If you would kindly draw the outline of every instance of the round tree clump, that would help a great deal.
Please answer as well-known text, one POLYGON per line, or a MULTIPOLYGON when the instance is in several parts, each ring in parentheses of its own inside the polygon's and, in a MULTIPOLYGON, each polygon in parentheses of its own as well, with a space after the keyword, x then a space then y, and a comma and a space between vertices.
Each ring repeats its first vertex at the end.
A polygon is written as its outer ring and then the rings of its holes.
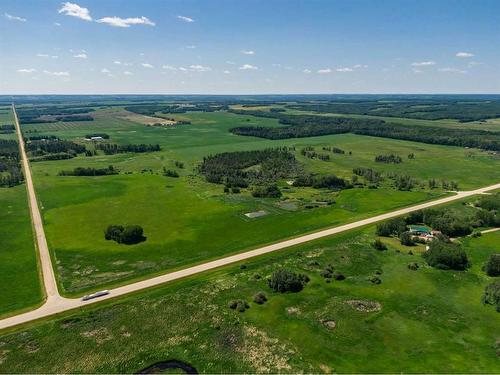
POLYGON ((126 245, 136 244, 142 242, 146 240, 146 238, 143 234, 144 232, 142 227, 138 225, 133 225, 125 226, 119 225, 109 225, 105 232, 105 240, 113 240, 121 244, 128 244, 126 245))
POLYGON ((495 253, 497 254, 491 254, 490 258, 486 264, 484 269, 486 273, 488 276, 495 277, 500 276, 500 253, 495 253))
POLYGON ((469 262, 466 254, 460 247, 460 245, 445 241, 436 237, 429 245, 429 250, 422 255, 429 265, 439 269, 464 270, 468 268, 469 262))
POLYGON ((270 288, 277 292, 283 293, 288 292, 298 292, 302 290, 305 285, 309 281, 309 277, 307 275, 295 273, 286 269, 279 269, 274 271, 268 281, 268 284, 270 288))
POLYGON ((483 303, 492 305, 497 307, 496 308, 497 312, 500 312, 500 280, 498 280, 488 285, 485 289, 484 294, 482 298, 483 303))

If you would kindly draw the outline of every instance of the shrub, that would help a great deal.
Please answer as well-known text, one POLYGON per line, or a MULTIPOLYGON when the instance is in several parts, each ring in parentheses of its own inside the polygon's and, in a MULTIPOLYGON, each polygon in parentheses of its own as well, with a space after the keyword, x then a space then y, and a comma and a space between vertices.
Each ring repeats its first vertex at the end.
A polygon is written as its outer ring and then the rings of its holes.
POLYGON ((500 280, 498 280, 486 286, 482 300, 484 304, 488 304, 492 305, 497 307, 496 308, 497 312, 500 312, 500 280))
POLYGON ((377 276, 373 276, 368 280, 370 281, 374 284, 379 285, 377 284, 381 284, 382 280, 377 276))
POLYGON ((484 269, 487 275, 493 277, 500 276, 500 253, 495 253, 497 254, 491 254, 490 258, 486 264, 484 269))
POLYGON ((407 267, 409 268, 407 269, 414 270, 418 270, 419 266, 418 263, 414 262, 410 263, 409 263, 407 267))
POLYGON ((444 241, 439 238, 435 238, 429 245, 429 250, 422 255, 429 265, 436 268, 441 269, 464 270, 469 266, 468 259, 466 253, 462 250, 458 244, 444 241))
POLYGON ((169 177, 178 178, 179 176, 179 175, 176 171, 168 169, 169 170, 165 169, 164 172, 164 176, 169 177))
POLYGON ((387 246, 378 238, 372 243, 372 247, 375 249, 380 251, 387 250, 387 246))
POLYGON ((278 187, 278 186, 273 184, 268 186, 262 187, 256 187, 254 191, 252 192, 252 196, 262 198, 277 198, 281 197, 282 194, 278 187))
POLYGON ((267 298, 264 292, 258 292, 258 293, 254 295, 254 302, 258 304, 265 304, 263 303, 267 302, 267 298))
POLYGON ((309 280, 308 276, 303 274, 298 274, 293 272, 286 269, 279 269, 274 271, 268 281, 268 284, 270 288, 277 292, 283 293, 288 292, 298 292, 302 290, 305 285, 309 280))
POLYGON ((239 312, 243 312, 250 307, 248 303, 244 300, 240 300, 242 299, 238 300, 233 300, 229 302, 229 308, 234 309, 239 312))
POLYGON ((333 276, 335 280, 340 281, 345 280, 346 277, 342 274, 338 272, 335 272, 333 276))

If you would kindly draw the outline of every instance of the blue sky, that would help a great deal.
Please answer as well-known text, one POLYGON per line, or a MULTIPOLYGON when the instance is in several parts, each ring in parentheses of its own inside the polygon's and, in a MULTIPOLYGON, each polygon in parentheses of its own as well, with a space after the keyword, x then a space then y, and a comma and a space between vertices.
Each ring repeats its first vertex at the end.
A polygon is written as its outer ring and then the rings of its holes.
POLYGON ((47 0, 1 0, 0 8, 0 94, 92 94, 123 93, 180 94, 351 93, 500 93, 500 1, 396 0, 198 0, 77 0, 66 2, 47 0))

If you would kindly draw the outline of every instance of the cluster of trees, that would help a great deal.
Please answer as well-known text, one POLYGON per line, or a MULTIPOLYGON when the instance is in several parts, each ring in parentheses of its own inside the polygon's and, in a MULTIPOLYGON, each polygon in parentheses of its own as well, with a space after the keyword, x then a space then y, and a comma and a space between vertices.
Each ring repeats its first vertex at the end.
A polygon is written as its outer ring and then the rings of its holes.
POLYGON ((118 225, 109 225, 105 232, 105 240, 113 240, 121 244, 128 244, 126 245, 136 244, 142 242, 146 240, 146 238, 143 234, 144 232, 142 227, 138 225, 130 225, 126 226, 118 225))
POLYGON ((60 138, 54 135, 39 135, 35 136, 31 136, 27 137, 27 140, 32 141, 42 141, 51 140, 56 141, 54 140, 59 140, 60 138))
POLYGON ((440 185, 443 189, 448 190, 458 191, 458 183, 454 181, 450 181, 442 180, 438 181, 438 180, 432 178, 427 181, 427 184, 430 189, 434 189, 439 187, 440 185))
POLYGON ((86 140, 87 139, 90 139, 94 137, 100 137, 104 139, 108 139, 111 137, 108 134, 104 133, 94 133, 85 135, 86 140))
POLYGON ((402 163, 403 160, 402 159, 400 156, 392 154, 388 154, 390 155, 377 155, 374 160, 376 161, 374 162, 387 163, 392 163, 397 164, 402 163))
POLYGON ((476 215, 476 219, 478 220, 478 225, 482 226, 486 226, 493 227, 500 226, 500 193, 496 193, 494 194, 482 196, 479 200, 474 203, 476 207, 480 208, 476 215))
POLYGON ((151 144, 133 144, 121 145, 109 143, 97 143, 95 147, 100 150, 104 151, 105 155, 111 155, 121 153, 143 153, 148 152, 161 151, 160 145, 156 144, 157 145, 151 144))
POLYGON ((18 143, 13 140, 6 140, 0 139, 0 187, 12 187, 21 184, 24 180, 24 178, 19 161, 19 152, 18 143))
POLYGON ((321 148, 324 150, 322 151, 328 151, 339 154, 345 154, 345 151, 341 149, 336 147, 326 146, 321 148))
POLYGON ((77 167, 73 170, 65 171, 64 170, 59 172, 59 176, 96 176, 115 175, 120 172, 111 165, 106 168, 100 168, 98 169, 90 167, 77 167))
POLYGON ((167 177, 179 178, 177 177, 179 177, 178 171, 177 173, 175 170, 166 169, 164 166, 163 171, 163 175, 167 177))
POLYGON ((24 124, 39 123, 50 123, 60 121, 93 121, 92 117, 88 115, 81 115, 94 111, 94 109, 89 107, 81 106, 77 108, 69 106, 38 106, 34 107, 21 107, 17 109, 20 122, 24 124))
POLYGON ((460 99, 442 98, 430 99, 396 99, 392 98, 390 102, 382 99, 370 100, 342 100, 316 104, 302 103, 286 106, 289 108, 306 111, 313 111, 321 113, 334 113, 367 115, 389 117, 401 117, 430 120, 447 119, 456 119, 462 122, 481 120, 500 117, 500 100, 491 98, 483 99, 479 99, 475 98, 473 102, 460 99))
POLYGON ((450 242, 443 236, 434 239, 429 245, 429 250, 422 254, 423 257, 430 266, 440 269, 465 270, 469 267, 469 262, 466 254, 459 244, 450 242))
POLYGON ((325 161, 329 161, 330 159, 330 155, 326 154, 318 153, 311 147, 307 147, 302 149, 301 148, 300 154, 301 152, 301 155, 311 159, 313 159, 317 158, 317 159, 325 161), (309 148, 313 149, 311 150, 309 150, 309 148))
POLYGON ((305 285, 310 281, 308 275, 295 273, 289 270, 283 268, 274 271, 271 276, 268 280, 268 284, 270 288, 277 292, 281 293, 290 292, 298 292, 302 290, 305 285))
POLYGON ((30 140, 26 142, 26 150, 33 159, 33 161, 44 160, 55 160, 68 159, 76 156, 77 154, 84 153, 86 150, 85 146, 75 143, 71 141, 54 138, 45 137, 45 138, 34 140, 30 140))
POLYGON ((281 124, 286 126, 273 128, 265 127, 237 127, 230 129, 232 133, 245 136, 252 136, 270 139, 278 139, 297 138, 347 133, 413 141, 417 142, 479 148, 496 151, 500 151, 500 137, 497 133, 482 130, 468 129, 447 129, 444 133, 441 127, 424 126, 407 124, 388 123, 382 120, 361 118, 342 118, 312 115, 290 115, 260 111, 245 111, 231 110, 235 113, 263 117, 277 118, 281 124))
POLYGON ((318 175, 306 174, 302 174, 294 180, 293 186, 302 187, 312 187, 318 189, 324 188, 332 190, 340 190, 352 188, 352 185, 346 180, 336 176, 332 174, 318 175))
POLYGON ((259 185, 270 183, 282 178, 296 174, 299 170, 299 165, 295 157, 288 147, 277 148, 261 150, 232 152, 221 153, 204 157, 199 169, 200 173, 204 175, 207 181, 212 183, 223 184, 229 187, 234 187, 247 188, 251 183, 259 185))
POLYGON ((500 253, 494 253, 493 255, 492 253, 488 261, 484 267, 484 270, 487 275, 491 277, 496 277, 500 276, 500 253))
POLYGON ((15 132, 15 126, 13 125, 0 125, 0 134, 10 134, 15 132))
POLYGON ((224 104, 213 102, 197 102, 199 103, 190 104, 189 106, 184 104, 169 104, 155 103, 137 104, 126 106, 124 109, 131 112, 143 115, 151 116, 155 116, 156 113, 174 113, 199 112, 213 112, 217 111, 226 110, 229 108, 226 104, 224 104))
POLYGON ((376 183, 380 182, 383 178, 381 173, 377 171, 370 168, 359 167, 353 169, 353 173, 358 176, 362 176, 367 181, 371 183, 376 183))

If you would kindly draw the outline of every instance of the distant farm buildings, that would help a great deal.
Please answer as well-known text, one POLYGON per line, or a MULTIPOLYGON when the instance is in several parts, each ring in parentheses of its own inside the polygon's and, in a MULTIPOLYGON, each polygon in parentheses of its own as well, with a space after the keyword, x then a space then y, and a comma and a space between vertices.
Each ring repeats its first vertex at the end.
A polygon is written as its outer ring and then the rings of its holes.
POLYGON ((432 230, 426 226, 410 225, 409 230, 409 232, 413 239, 417 239, 423 241, 428 242, 432 241, 435 237, 437 235, 441 233, 440 231, 432 230))

